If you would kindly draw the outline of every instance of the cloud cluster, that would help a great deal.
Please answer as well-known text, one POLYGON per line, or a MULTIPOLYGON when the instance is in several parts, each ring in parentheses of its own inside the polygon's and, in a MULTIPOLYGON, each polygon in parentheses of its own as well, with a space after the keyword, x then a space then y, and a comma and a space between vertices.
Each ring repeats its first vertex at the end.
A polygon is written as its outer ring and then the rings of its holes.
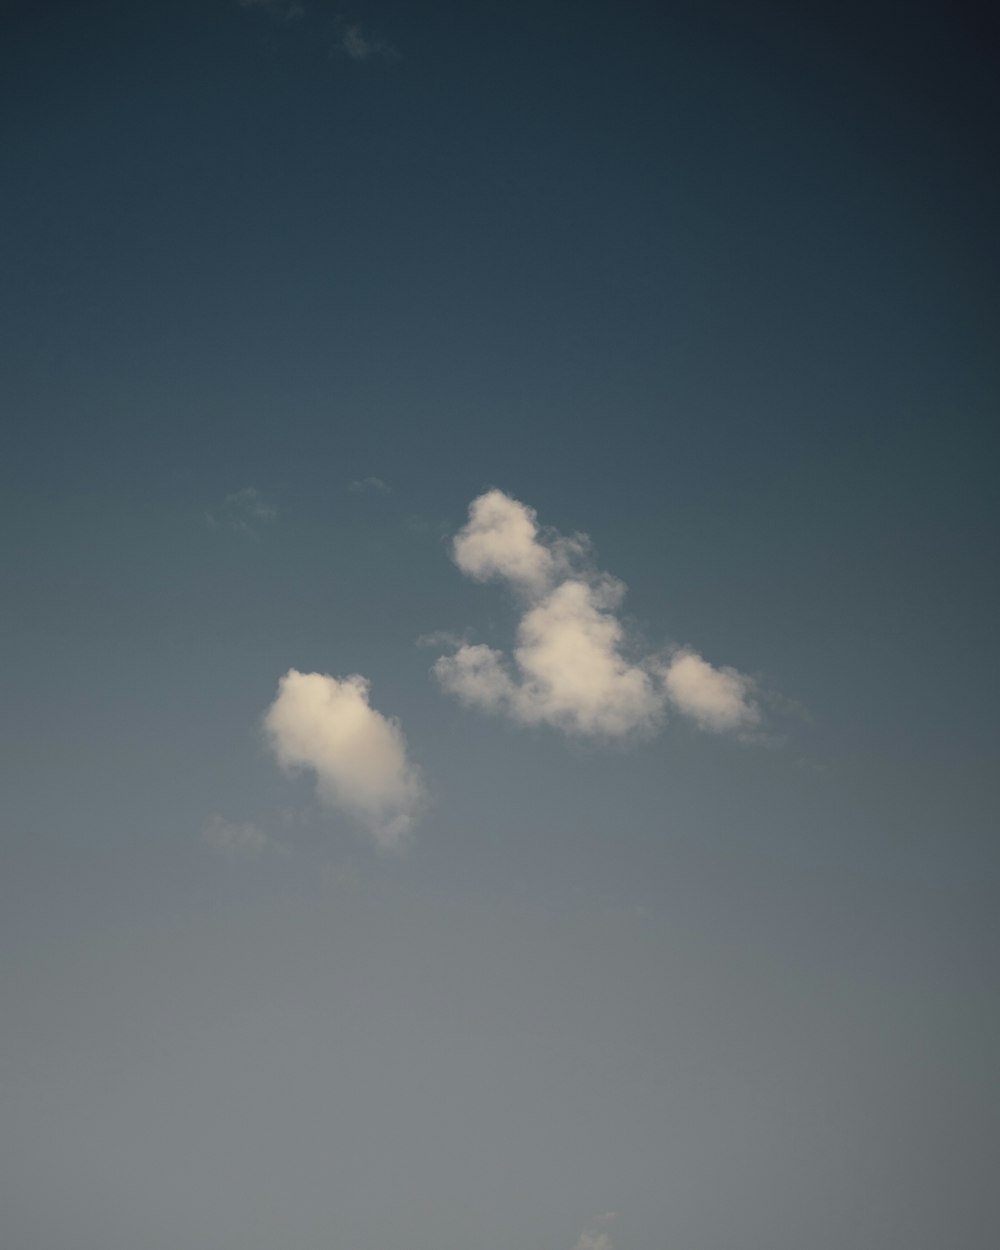
POLYGON ((321 673, 303 673, 291 668, 280 680, 277 696, 265 715, 264 725, 271 746, 281 766, 290 770, 308 769, 315 773, 318 794, 324 802, 348 812, 361 824, 381 850, 398 849, 406 839, 423 792, 418 772, 408 759, 405 740, 397 722, 382 715, 369 704, 369 682, 357 674, 341 679, 321 673))
POLYGON ((670 705, 705 729, 717 731, 747 729, 758 721, 750 679, 729 668, 715 668, 689 647, 664 655, 639 655, 617 613, 626 589, 620 581, 592 567, 586 536, 565 537, 540 530, 534 510, 494 488, 472 502, 467 523, 453 541, 453 558, 462 572, 479 581, 497 579, 508 583, 523 606, 512 660, 490 646, 463 644, 435 662, 434 671, 443 688, 471 706, 506 715, 522 724, 548 724, 576 734, 619 738, 657 728, 670 705))

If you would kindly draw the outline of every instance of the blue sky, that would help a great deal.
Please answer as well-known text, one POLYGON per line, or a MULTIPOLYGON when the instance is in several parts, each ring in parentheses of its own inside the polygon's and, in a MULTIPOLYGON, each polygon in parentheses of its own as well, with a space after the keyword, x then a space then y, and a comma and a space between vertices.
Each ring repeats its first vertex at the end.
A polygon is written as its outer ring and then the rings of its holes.
POLYGON ((3 322, 2 907, 2 1238, 18 1246, 454 1250, 594 1250, 993 1247, 1000 1228, 995 1186, 997 1007, 996 555, 997 99, 989 43, 969 10, 879 5, 378 5, 178 0, 172 3, 10 4, 2 20, 3 322))

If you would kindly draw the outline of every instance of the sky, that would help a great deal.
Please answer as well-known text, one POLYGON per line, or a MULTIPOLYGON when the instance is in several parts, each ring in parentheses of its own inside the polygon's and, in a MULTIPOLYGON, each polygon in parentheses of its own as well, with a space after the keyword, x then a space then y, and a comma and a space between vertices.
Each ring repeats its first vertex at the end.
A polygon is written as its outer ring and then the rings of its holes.
POLYGON ((324 0, 10 0, 0 15, 0 577, 0 1242, 18 1250, 803 1250, 992 1250, 1000 1241, 1000 1055, 997 710, 998 125, 995 47, 969 5, 828 3, 328 3, 324 0))

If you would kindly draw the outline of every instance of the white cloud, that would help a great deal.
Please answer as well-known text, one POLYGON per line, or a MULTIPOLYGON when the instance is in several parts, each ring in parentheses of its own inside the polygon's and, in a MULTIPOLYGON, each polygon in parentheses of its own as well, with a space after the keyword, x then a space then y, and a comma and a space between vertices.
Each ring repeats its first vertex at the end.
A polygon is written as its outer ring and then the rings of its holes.
POLYGON ((619 585, 608 580, 592 583, 567 578, 524 614, 518 628, 518 645, 514 653, 519 680, 512 678, 502 654, 485 645, 464 645, 435 663, 435 672, 444 687, 467 703, 486 710, 503 712, 524 723, 550 723, 571 732, 617 737, 656 726, 662 715, 663 696, 653 675, 622 656, 623 627, 611 610, 620 595, 619 585))
POLYGON ((733 669, 716 669, 691 650, 678 651, 666 667, 657 657, 639 655, 617 613, 626 589, 620 581, 591 567, 587 536, 566 537, 539 529, 534 510, 500 491, 491 489, 471 503, 468 522, 453 539, 453 557, 460 570, 479 581, 498 578, 511 584, 524 602, 512 659, 489 646, 464 643, 436 661, 433 670, 444 688, 466 703, 529 724, 548 723, 571 733, 618 738, 655 729, 663 720, 668 703, 703 727, 714 730, 745 728, 759 719, 750 699, 751 682, 733 669))
POLYGON ((215 815, 206 825, 203 831, 203 838, 207 846, 216 852, 231 858, 256 858, 269 846, 270 841, 265 832, 253 823, 240 823, 227 820, 219 815, 215 815))
POLYGON ((566 579, 522 617, 519 627, 515 659, 524 677, 518 694, 521 717, 557 724, 572 731, 620 736, 636 729, 652 727, 660 718, 662 699, 649 673, 623 656, 624 628, 613 612, 625 591, 621 584, 606 577, 590 580, 566 579))
POLYGON ((510 581, 526 591, 537 592, 549 584, 556 573, 554 553, 540 541, 535 510, 495 489, 483 494, 470 505, 468 523, 456 536, 453 543, 453 556, 459 568, 475 580, 484 581, 499 577, 510 581))
POLYGON ((302 673, 292 668, 280 681, 277 696, 263 719, 272 749, 282 767, 290 770, 309 769, 315 773, 319 797, 330 805, 347 811, 362 825, 382 850, 396 849, 403 845, 424 793, 417 770, 408 760, 405 739, 397 722, 382 715, 369 704, 369 681, 357 674, 342 679, 319 673, 302 673))
POLYGON ((691 649, 682 649, 674 655, 664 673, 664 679, 669 698, 678 710, 692 717, 702 728, 717 732, 748 728, 758 723, 760 718, 758 709, 751 701, 752 681, 732 668, 715 668, 691 649))
POLYGON ((355 23, 345 26, 341 39, 342 50, 353 60, 362 61, 375 57, 393 60, 399 58, 399 52, 391 45, 381 40, 372 38, 364 34, 360 26, 355 23))
POLYGON ((444 688, 468 704, 489 711, 506 711, 512 713, 518 690, 507 669, 502 654, 486 645, 461 644, 451 655, 439 657, 432 668, 444 688))
POLYGON ((206 517, 209 524, 214 527, 223 524, 236 531, 255 535, 259 526, 273 523, 277 519, 278 513, 276 508, 265 500, 260 492, 254 487, 246 487, 226 495, 218 513, 207 512, 206 517))
POLYGON ((371 476, 349 482, 348 487, 351 493, 359 494, 367 492, 371 492, 385 496, 392 493, 392 489, 388 484, 378 477, 371 476))

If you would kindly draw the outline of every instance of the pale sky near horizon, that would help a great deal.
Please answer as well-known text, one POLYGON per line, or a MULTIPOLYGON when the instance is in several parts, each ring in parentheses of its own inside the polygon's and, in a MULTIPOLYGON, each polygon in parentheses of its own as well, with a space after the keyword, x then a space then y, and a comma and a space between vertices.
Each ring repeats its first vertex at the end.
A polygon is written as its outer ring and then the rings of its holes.
POLYGON ((919 1250, 1000 1245, 997 730, 997 125, 994 49, 968 6, 761 3, 366 3, 352 10, 325 0, 103 0, 90 4, 11 2, 0 19, 3 662, 0 666, 0 1245, 19 1250, 919 1250))

